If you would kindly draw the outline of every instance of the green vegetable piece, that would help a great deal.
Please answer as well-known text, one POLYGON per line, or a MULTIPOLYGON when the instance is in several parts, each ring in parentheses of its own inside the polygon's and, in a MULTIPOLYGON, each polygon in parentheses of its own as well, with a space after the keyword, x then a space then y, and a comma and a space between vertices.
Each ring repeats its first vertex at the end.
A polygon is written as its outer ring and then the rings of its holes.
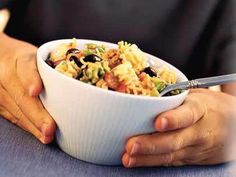
POLYGON ((155 87, 159 93, 160 92, 168 85, 165 83, 166 82, 161 79, 157 77, 152 77, 151 79, 155 85, 155 87))
POLYGON ((151 92, 151 96, 157 97, 158 95, 159 97, 159 93, 157 89, 155 88, 153 88, 151 92))

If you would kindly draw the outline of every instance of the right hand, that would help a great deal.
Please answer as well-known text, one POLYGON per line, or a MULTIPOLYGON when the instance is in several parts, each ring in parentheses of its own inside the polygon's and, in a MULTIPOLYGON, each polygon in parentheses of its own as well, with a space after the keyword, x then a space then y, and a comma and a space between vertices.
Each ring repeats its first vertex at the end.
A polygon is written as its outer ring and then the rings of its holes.
POLYGON ((161 113, 155 121, 155 127, 157 131, 151 134, 142 135, 131 137, 126 144, 126 151, 122 158, 124 166, 129 168, 133 167, 148 166, 171 166, 194 165, 210 165, 223 163, 232 161, 236 159, 236 113, 235 109, 236 103, 236 97, 224 93, 212 91, 208 89, 192 89, 189 93, 182 105, 174 109, 161 113))
POLYGON ((38 96, 42 89, 42 82, 38 73, 36 62, 36 54, 37 48, 34 46, 28 43, 13 39, 2 33, 0 33, 0 115, 27 131, 31 133, 44 144, 50 143, 53 139, 56 128, 56 124, 52 118, 43 106, 38 96))

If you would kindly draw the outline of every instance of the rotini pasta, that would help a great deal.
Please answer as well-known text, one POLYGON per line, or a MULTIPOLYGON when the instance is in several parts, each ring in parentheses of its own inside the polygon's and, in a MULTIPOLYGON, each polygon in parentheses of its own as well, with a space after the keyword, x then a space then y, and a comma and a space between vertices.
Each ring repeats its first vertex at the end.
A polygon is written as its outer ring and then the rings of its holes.
POLYGON ((68 44, 63 43, 56 47, 50 54, 50 59, 54 62, 62 60, 65 60, 66 58, 66 54, 69 49, 74 48, 78 45, 77 44, 76 39, 72 39, 72 42, 68 44))
POLYGON ((56 70, 70 77, 76 78, 80 71, 80 69, 76 64, 74 61, 64 61, 60 62, 56 67, 55 70, 56 70))
POLYGON ((140 73, 146 66, 147 68, 147 61, 146 57, 145 57, 143 52, 134 44, 129 44, 122 41, 118 43, 120 51, 121 51, 121 58, 124 60, 128 60, 126 61, 130 62, 136 73, 140 73))
POLYGON ((112 71, 115 77, 117 77, 120 82, 125 82, 125 84, 129 85, 129 84, 138 82, 138 77, 133 69, 131 64, 128 62, 124 62, 126 63, 123 63, 119 65, 112 69, 112 71))
MULTIPOLYGON (((153 96, 159 96, 159 92, 163 90, 167 85, 176 83, 177 79, 175 72, 166 67, 155 69, 149 66, 146 55, 139 49, 137 45, 122 41, 118 43, 118 47, 113 49, 108 49, 102 45, 95 44, 91 43, 84 46, 84 49, 80 50, 76 49, 76 40, 74 39, 70 44, 61 44, 52 51, 46 62, 56 70, 68 76, 89 84, 105 89, 136 95, 153 96)), ((172 92, 172 94, 178 94, 178 92, 172 92)))
POLYGON ((177 80, 176 73, 175 73, 166 67, 162 67, 158 69, 157 72, 159 74, 160 78, 164 80, 167 84, 172 84, 176 83, 177 80))
POLYGON ((85 82, 89 82, 93 84, 95 84, 104 76, 105 72, 104 68, 103 68, 101 63, 97 62, 93 63, 89 62, 85 65, 85 68, 83 70, 83 75, 80 79, 80 80, 85 82))

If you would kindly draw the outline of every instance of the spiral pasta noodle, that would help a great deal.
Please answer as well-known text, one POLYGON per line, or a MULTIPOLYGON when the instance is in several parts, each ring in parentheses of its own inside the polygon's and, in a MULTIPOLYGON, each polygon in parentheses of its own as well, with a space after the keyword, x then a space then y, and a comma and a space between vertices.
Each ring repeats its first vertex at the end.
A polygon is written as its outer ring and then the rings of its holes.
POLYGON ((140 72, 143 68, 147 67, 147 59, 142 51, 134 44, 129 44, 122 41, 118 43, 120 51, 121 51, 121 58, 130 62, 136 73, 140 73, 140 72))
POLYGON ((135 72, 132 68, 132 65, 128 62, 124 62, 126 63, 123 63, 119 65, 114 68, 113 69, 112 71, 115 76, 118 77, 118 78, 120 82, 123 81, 128 85, 132 83, 134 83, 138 81, 138 78, 135 72))
POLYGON ((103 76, 105 73, 105 72, 101 64, 102 63, 95 62, 97 63, 87 63, 84 70, 83 71, 83 78, 82 76, 81 81, 87 82, 91 82, 92 84, 96 84, 103 76))
POLYGON ((162 67, 157 70, 157 71, 160 77, 168 84, 173 84, 177 82, 177 78, 176 73, 172 71, 166 67, 162 67))
POLYGON ((70 77, 76 78, 80 70, 80 68, 76 65, 74 61, 62 61, 61 63, 56 66, 55 70, 56 70, 70 77))

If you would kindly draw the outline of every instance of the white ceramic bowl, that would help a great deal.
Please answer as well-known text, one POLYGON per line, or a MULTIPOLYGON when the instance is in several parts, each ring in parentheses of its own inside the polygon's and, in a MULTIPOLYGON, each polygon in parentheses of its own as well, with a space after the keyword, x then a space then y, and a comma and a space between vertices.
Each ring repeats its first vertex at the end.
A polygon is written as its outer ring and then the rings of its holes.
MULTIPOLYGON (((44 85, 44 90, 40 96, 42 103, 54 119, 58 127, 56 134, 56 139, 61 149, 72 156, 85 161, 98 164, 111 165, 117 165, 121 164, 121 158, 124 151, 126 141, 130 137, 135 135, 149 133, 154 131, 153 120, 160 113, 167 110, 172 109, 180 105, 184 100, 188 92, 186 91, 176 96, 162 97, 157 97, 137 96, 106 90, 93 86, 87 84, 59 73, 44 62, 47 58, 52 50, 60 43, 71 42, 71 40, 56 40, 43 45, 38 49, 37 56, 37 61, 38 69, 44 85)), ((154 65, 166 65, 177 73, 178 81, 186 81, 187 79, 183 73, 171 65, 151 55, 147 54, 147 56, 154 65)), ((82 48, 85 43, 101 43, 108 47, 117 47, 117 45, 109 43, 89 40, 78 40, 78 48, 82 48)))

